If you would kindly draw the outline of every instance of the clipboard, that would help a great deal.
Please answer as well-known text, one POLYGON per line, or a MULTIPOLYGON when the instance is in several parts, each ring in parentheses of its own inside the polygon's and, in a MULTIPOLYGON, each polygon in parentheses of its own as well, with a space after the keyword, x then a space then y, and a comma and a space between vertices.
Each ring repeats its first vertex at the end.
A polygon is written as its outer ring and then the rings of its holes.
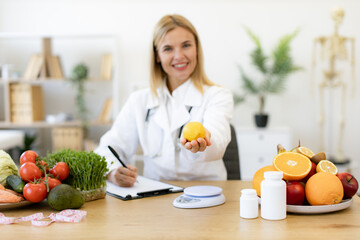
POLYGON ((137 176, 138 183, 135 183, 133 187, 121 187, 112 183, 107 180, 107 186, 106 193, 111 196, 118 198, 122 200, 127 200, 140 199, 140 198, 156 196, 173 193, 182 192, 184 188, 177 186, 158 181, 147 178, 142 176, 137 176))

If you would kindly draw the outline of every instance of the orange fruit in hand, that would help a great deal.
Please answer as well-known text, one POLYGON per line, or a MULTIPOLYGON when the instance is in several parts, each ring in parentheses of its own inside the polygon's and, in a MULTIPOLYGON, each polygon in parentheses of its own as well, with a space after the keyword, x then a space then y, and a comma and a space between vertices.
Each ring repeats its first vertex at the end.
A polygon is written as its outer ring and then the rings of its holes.
POLYGON ((317 172, 327 172, 331 173, 335 175, 338 173, 338 170, 336 166, 331 162, 327 160, 322 160, 317 164, 316 171, 317 172))
POLYGON ((261 195, 261 183, 264 179, 264 172, 271 171, 276 171, 276 170, 273 165, 270 165, 263 167, 258 170, 254 175, 253 178, 253 189, 255 189, 259 198, 261 195))
POLYGON ((331 173, 327 172, 319 172, 310 177, 305 186, 305 192, 307 200, 311 205, 327 205, 340 203, 342 199, 344 194, 344 190, 341 182, 339 178, 335 175, 331 173))
POLYGON ((186 140, 191 142, 192 140, 196 140, 199 138, 205 138, 205 129, 203 125, 199 122, 190 122, 186 124, 183 129, 183 135, 186 140))
POLYGON ((278 171, 282 171, 283 173, 283 178, 286 180, 300 180, 307 176, 307 175, 310 171, 312 166, 311 162, 309 158, 301 154, 292 152, 284 152, 276 155, 273 160, 273 164, 276 170, 278 171))

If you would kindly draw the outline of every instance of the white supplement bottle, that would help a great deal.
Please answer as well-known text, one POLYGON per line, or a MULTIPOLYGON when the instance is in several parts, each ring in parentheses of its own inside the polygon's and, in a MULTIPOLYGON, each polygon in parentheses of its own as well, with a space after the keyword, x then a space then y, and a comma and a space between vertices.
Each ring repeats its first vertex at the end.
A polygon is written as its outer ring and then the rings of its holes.
POLYGON ((282 180, 283 176, 283 173, 279 171, 269 171, 264 173, 264 179, 261 183, 261 217, 268 220, 280 220, 286 218, 286 183, 282 180))
POLYGON ((259 200, 255 189, 243 189, 242 191, 241 189, 240 206, 240 217, 250 219, 259 217, 258 216, 258 211, 259 200))

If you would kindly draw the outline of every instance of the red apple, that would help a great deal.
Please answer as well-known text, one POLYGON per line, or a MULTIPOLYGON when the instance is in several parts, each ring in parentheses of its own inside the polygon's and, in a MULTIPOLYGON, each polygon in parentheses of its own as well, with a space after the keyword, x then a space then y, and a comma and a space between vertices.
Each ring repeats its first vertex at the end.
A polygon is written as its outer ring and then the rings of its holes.
POLYGON ((349 173, 345 172, 341 172, 343 173, 338 173, 337 175, 341 182, 343 186, 344 190, 344 199, 348 198, 352 198, 356 193, 358 189, 358 183, 355 177, 349 173))
POLYGON ((292 205, 303 205, 303 204, 305 200, 305 189, 302 183, 295 181, 287 181, 286 184, 287 203, 287 204, 292 205))
POLYGON ((316 167, 317 165, 313 162, 311 162, 312 166, 310 171, 307 176, 303 179, 301 181, 305 183, 306 183, 309 178, 316 173, 316 167))

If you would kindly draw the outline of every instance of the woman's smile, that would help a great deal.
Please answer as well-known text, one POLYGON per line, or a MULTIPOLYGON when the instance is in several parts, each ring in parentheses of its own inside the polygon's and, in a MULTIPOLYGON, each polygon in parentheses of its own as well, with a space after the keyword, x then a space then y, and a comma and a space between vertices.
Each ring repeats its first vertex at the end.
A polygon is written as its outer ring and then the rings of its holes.
POLYGON ((167 33, 159 44, 157 51, 157 61, 161 63, 161 66, 167 75, 169 89, 171 93, 175 88, 176 88, 189 79, 195 68, 197 64, 197 49, 194 35, 189 31, 181 27, 177 27, 167 33))
POLYGON ((173 65, 175 69, 179 70, 180 71, 186 69, 186 67, 189 65, 186 63, 177 63, 179 64, 175 64, 173 65))

